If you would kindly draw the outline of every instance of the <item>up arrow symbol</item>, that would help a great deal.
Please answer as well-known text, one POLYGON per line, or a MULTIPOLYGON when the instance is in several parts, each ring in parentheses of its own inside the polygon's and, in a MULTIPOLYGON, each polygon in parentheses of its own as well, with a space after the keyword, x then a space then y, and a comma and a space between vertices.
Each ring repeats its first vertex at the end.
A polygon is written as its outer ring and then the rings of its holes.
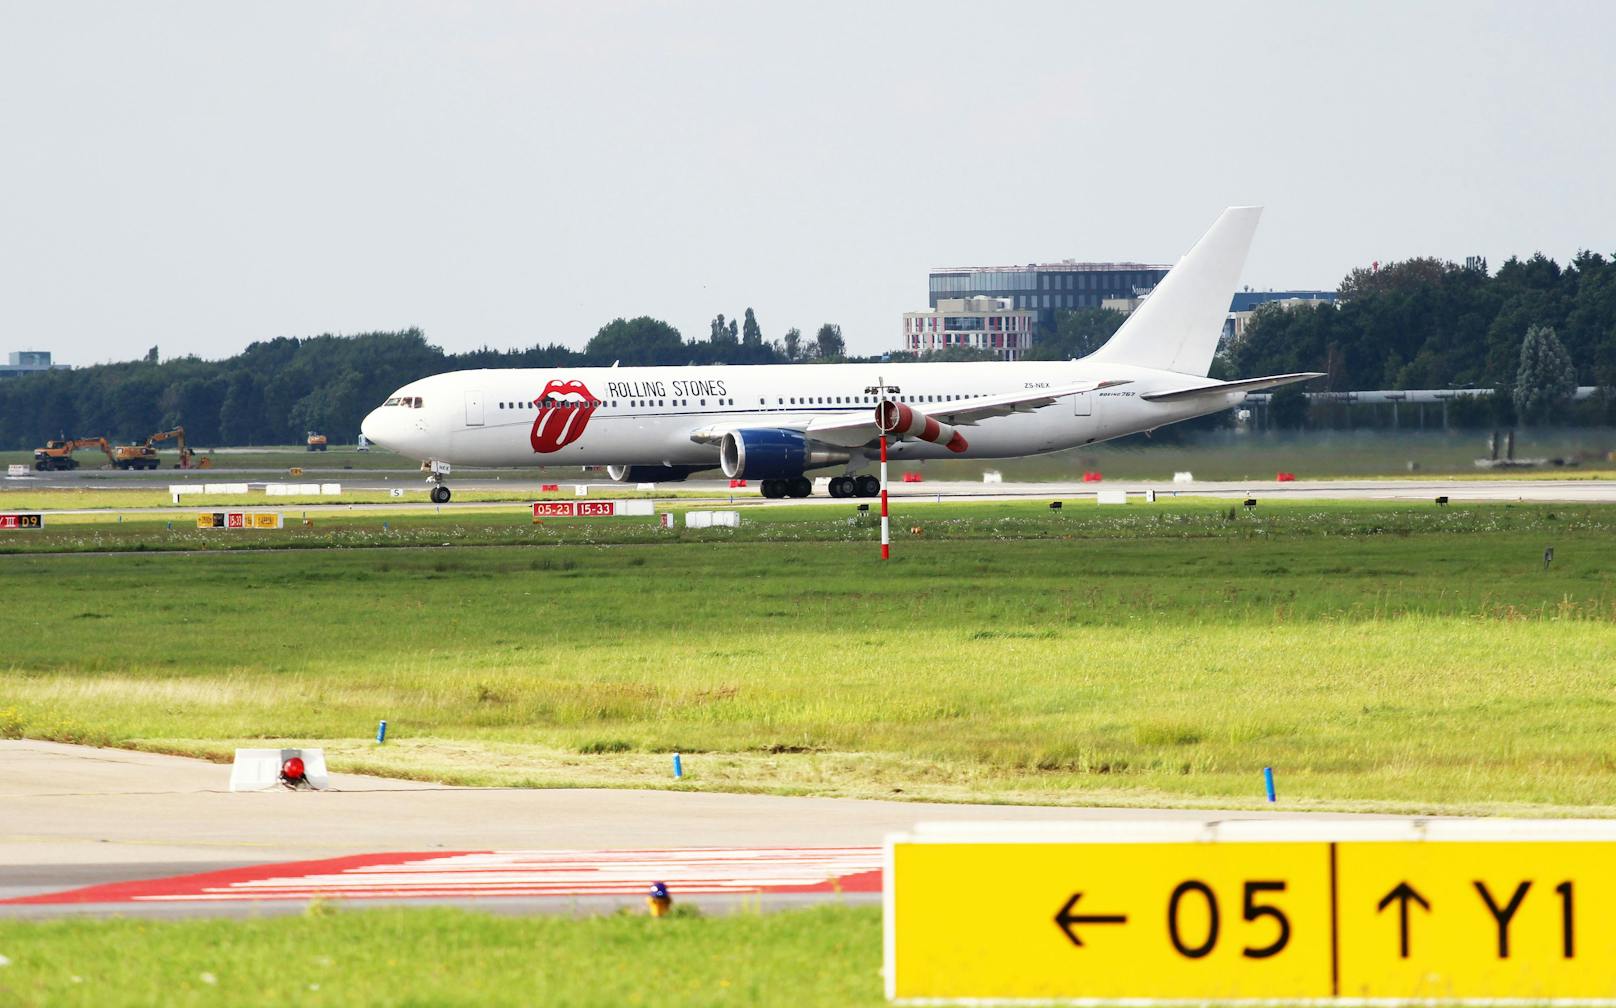
POLYGON ((1400 944, 1400 957, 1406 959, 1410 956, 1409 905, 1412 900, 1429 913, 1431 904, 1406 881, 1402 881, 1378 902, 1377 912, 1384 911, 1395 899, 1399 904, 1400 944))
POLYGON ((1127 920, 1126 915, 1074 915, 1072 911, 1082 896, 1080 891, 1071 895, 1054 918, 1055 922, 1075 946, 1082 947, 1083 943, 1074 929, 1075 924, 1125 924, 1127 920))

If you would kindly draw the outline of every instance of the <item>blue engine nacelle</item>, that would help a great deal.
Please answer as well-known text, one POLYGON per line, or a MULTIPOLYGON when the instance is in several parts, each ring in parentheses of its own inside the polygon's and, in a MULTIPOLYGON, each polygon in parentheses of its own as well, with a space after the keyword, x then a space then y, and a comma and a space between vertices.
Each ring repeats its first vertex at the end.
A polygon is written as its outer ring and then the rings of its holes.
POLYGON ((749 429, 724 433, 720 453, 721 467, 726 477, 733 479, 745 478, 754 479, 789 478, 803 475, 808 453, 805 435, 799 431, 783 429, 749 429))
POLYGON ((828 448, 810 443, 802 431, 788 429, 763 428, 728 431, 723 436, 720 448, 721 467, 726 477, 733 479, 781 479, 801 476, 808 469, 847 462, 850 456, 848 451, 828 448))
POLYGON ((630 483, 651 482, 658 483, 685 481, 691 474, 709 466, 623 465, 608 465, 607 470, 608 477, 617 482, 630 483))

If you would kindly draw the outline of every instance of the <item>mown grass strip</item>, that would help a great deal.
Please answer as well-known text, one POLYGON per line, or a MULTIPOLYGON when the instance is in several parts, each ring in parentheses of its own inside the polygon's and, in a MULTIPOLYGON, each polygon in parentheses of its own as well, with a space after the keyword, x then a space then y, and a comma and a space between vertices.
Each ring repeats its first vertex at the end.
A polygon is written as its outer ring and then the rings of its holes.
POLYGON ((0 968, 0 1003, 20 1006, 197 1005, 268 1006, 303 1005, 474 1005, 478 1006, 715 1005, 851 1006, 880 1004, 880 908, 829 906, 803 910, 651 919, 639 913, 577 918, 562 916, 501 917, 450 910, 317 910, 302 916, 157 922, 134 919, 64 919, 36 923, 0 920, 0 952, 11 964, 0 968))

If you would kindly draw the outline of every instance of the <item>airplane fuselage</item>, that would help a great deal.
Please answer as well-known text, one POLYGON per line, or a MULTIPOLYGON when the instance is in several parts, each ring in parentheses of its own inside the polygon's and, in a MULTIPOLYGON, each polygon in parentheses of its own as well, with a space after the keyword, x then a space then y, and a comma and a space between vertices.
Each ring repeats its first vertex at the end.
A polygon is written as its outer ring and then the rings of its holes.
MULTIPOLYGON (((1198 377, 1129 366, 1040 361, 1028 362, 700 366, 470 370, 435 375, 406 385, 364 421, 365 437, 402 454, 464 466, 624 465, 718 467, 718 447, 693 439, 692 432, 709 426, 800 429, 818 417, 874 410, 879 397, 868 390, 882 382, 899 390, 891 396, 923 413, 942 412, 973 399, 1052 388, 1089 379, 1124 380, 1126 384, 1068 396, 1045 408, 985 418, 966 428, 968 447, 958 454, 924 440, 899 440, 888 447, 892 459, 1005 458, 1051 452, 1143 431, 1232 406, 1242 393, 1166 404, 1146 401, 1142 395, 1197 384, 1198 377)), ((855 464, 877 452, 873 444, 853 453, 855 464)))

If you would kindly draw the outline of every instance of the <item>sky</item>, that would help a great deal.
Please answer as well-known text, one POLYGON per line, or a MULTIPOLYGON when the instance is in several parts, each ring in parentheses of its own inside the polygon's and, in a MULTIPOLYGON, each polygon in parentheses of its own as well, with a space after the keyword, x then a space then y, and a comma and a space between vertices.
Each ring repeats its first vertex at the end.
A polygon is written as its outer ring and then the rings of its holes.
POLYGON ((1609 86, 1616 3, 1330 3, 738 2, 50 2, 0 0, 0 350, 42 349, 75 366, 144 355, 228 357, 258 339, 418 327, 447 351, 560 343, 579 348, 611 318, 651 315, 704 339, 710 318, 755 309, 766 338, 838 322, 853 354, 897 347, 903 311, 925 308, 929 268, 1061 260, 1174 262, 1228 204, 1267 206, 1242 282, 1258 289, 1334 288, 1350 268, 1427 254, 1455 260, 1616 250, 1616 102, 1609 86))

